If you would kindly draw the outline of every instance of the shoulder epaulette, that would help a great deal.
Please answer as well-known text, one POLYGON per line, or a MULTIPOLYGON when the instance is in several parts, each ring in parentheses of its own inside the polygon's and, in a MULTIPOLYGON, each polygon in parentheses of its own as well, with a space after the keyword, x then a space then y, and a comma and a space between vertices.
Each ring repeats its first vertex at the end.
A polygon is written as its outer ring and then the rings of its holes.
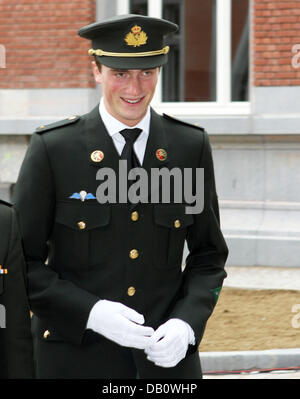
POLYGON ((199 129, 202 131, 205 131, 205 129, 201 127, 196 124, 192 124, 173 117, 173 116, 168 115, 164 113, 163 112, 163 117, 168 118, 166 119, 172 120, 176 122, 180 123, 187 126, 199 129))
POLYGON ((13 205, 10 203, 0 199, 0 204, 5 205, 10 207, 13 205))
POLYGON ((43 125, 37 128, 35 132, 41 134, 45 132, 56 128, 65 126, 77 122, 80 118, 80 116, 70 116, 69 118, 59 121, 47 125, 43 125))

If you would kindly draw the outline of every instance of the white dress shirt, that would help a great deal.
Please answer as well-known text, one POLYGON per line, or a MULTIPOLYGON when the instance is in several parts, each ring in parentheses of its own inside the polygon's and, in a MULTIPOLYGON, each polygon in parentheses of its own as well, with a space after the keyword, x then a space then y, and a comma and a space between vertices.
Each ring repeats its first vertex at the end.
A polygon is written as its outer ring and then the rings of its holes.
POLYGON ((121 154, 126 142, 123 136, 119 132, 124 129, 132 128, 138 128, 142 129, 142 131, 137 139, 134 144, 134 150, 138 158, 141 166, 142 165, 146 148, 147 141, 149 136, 151 114, 149 105, 146 115, 144 117, 137 125, 130 127, 121 122, 111 115, 107 110, 104 103, 104 99, 102 97, 99 106, 99 112, 103 122, 108 132, 112 139, 117 151, 121 156, 121 154))

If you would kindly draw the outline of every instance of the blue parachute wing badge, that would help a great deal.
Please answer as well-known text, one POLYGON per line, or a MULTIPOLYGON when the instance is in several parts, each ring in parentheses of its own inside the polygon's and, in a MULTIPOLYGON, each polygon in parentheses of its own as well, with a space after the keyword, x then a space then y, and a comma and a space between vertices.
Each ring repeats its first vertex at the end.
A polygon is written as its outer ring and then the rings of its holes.
POLYGON ((82 190, 78 193, 76 192, 72 194, 69 198, 72 199, 81 200, 83 203, 86 200, 96 199, 96 197, 91 193, 87 193, 86 191, 82 190))
POLYGON ((73 199, 80 199, 81 198, 79 193, 74 193, 68 198, 73 199))
POLYGON ((92 193, 88 193, 85 198, 87 200, 92 199, 96 199, 96 198, 92 193))

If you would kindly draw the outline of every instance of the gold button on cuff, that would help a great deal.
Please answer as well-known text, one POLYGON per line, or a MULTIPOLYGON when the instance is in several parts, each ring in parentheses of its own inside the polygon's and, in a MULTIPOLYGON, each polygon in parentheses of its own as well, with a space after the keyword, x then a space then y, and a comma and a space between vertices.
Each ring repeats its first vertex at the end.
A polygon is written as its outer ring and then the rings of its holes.
POLYGON ((42 129, 45 128, 45 127, 46 126, 42 125, 38 128, 42 129))
POLYGON ((48 330, 46 330, 43 335, 43 338, 46 339, 50 336, 50 331, 48 330))
POLYGON ((178 219, 174 221, 174 226, 175 228, 179 228, 181 225, 180 219, 179 221, 178 219))
POLYGON ((86 227, 86 223, 82 221, 81 221, 77 223, 78 227, 80 230, 84 230, 86 227))
POLYGON ((128 296, 132 296, 135 295, 136 290, 135 287, 132 286, 128 288, 127 292, 128 296))
POLYGON ((131 213, 131 220, 133 221, 137 221, 139 217, 139 215, 137 211, 135 211, 131 213))
POLYGON ((129 254, 130 258, 132 259, 136 259, 139 255, 139 254, 138 250, 134 249, 132 249, 129 254))

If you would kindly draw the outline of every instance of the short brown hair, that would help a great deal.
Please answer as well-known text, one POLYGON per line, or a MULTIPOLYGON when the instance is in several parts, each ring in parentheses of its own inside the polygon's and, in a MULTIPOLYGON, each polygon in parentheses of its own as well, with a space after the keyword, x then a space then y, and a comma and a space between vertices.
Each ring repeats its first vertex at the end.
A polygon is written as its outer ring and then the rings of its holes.
POLYGON ((98 68, 99 72, 101 72, 102 66, 102 65, 99 61, 97 57, 97 56, 94 55, 93 58, 94 56, 94 60, 98 68))

